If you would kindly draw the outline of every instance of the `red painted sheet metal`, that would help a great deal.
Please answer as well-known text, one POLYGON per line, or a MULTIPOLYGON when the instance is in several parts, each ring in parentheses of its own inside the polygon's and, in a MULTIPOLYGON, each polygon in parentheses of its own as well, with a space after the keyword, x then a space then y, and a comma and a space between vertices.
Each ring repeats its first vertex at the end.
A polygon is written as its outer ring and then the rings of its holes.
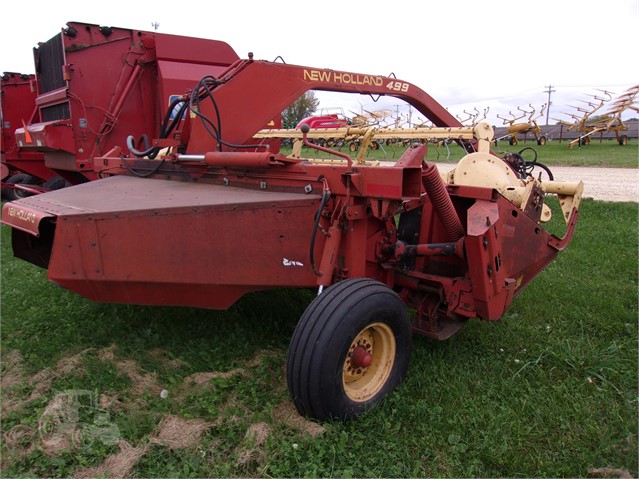
POLYGON ((266 202, 280 203, 289 201, 295 203, 301 200, 312 203, 319 199, 319 195, 275 192, 228 187, 191 181, 170 181, 163 179, 139 178, 131 176, 118 175, 112 177, 33 197, 24 198, 14 203, 38 208, 59 216, 66 216, 93 213, 103 215, 114 216, 122 213, 139 214, 146 210, 159 213, 163 209, 190 209, 207 207, 218 209, 223 207, 236 208, 245 205, 260 205, 266 202))
MULTIPOLYGON (((220 79, 224 81, 213 89, 216 104, 220 114, 220 124, 224 126, 223 140, 229 143, 238 144, 252 144, 254 135, 293 102, 308 90, 322 90, 357 94, 388 95, 408 102, 437 126, 461 126, 460 122, 441 105, 420 88, 407 82, 392 78, 314 68, 295 65, 248 60, 239 62, 230 67, 220 79)), ((193 129, 187 149, 192 154, 204 153, 215 148, 215 141, 207 131, 201 121, 193 122, 193 129)), ((209 118, 216 118, 217 114, 212 102, 203 102, 201 113, 209 118)))
POLYGON ((45 166, 41 156, 38 152, 30 152, 19 149, 17 154, 13 158, 6 162, 11 166, 11 168, 43 180, 47 180, 55 176, 55 172, 45 166))
POLYGON ((15 135, 15 130, 31 120, 35 112, 35 105, 36 93, 32 87, 35 82, 35 75, 6 72, 2 74, 0 84, 1 95, 2 99, 0 103, 2 121, 0 126, 1 146, 0 157, 4 167, 1 179, 3 180, 16 170, 21 171, 41 179, 46 180, 54 176, 54 172, 44 166, 42 153, 27 151, 20 147, 17 143, 15 135))
POLYGON ((60 151, 73 154, 75 151, 75 140, 72 126, 70 121, 56 121, 44 122, 31 125, 21 128, 16 129, 15 135, 18 145, 22 148, 36 148, 40 151, 60 151))
MULTIPOLYGON (((317 195, 271 192, 180 181, 170 181, 117 176, 17 201, 18 206, 56 216, 56 231, 49 266, 49 278, 67 288, 96 301, 164 305, 183 305, 222 309, 227 308, 246 292, 273 287, 314 287, 316 278, 308 259, 314 215, 321 198, 317 195)), ((316 246, 318 257, 324 240, 318 237, 316 246)))
MULTIPOLYGON (((36 104, 39 115, 28 127, 28 133, 21 127, 17 136, 23 147, 38 153, 48 168, 65 171, 80 171, 88 179, 92 179, 93 159, 118 146, 124 146, 129 135, 139 138, 143 135, 157 136, 166 110, 173 96, 180 95, 195 87, 204 75, 219 75, 230 65, 238 60, 238 56, 228 44, 220 41, 108 27, 69 21, 68 27, 48 41, 40 44, 36 50, 37 83, 39 95, 31 100, 30 112, 36 104)), ((23 123, 13 122, 11 135, 23 123)), ((29 122, 30 114, 22 119, 29 122)))
POLYGON ((228 66, 222 66, 203 64, 186 64, 182 62, 160 60, 157 63, 161 82, 160 86, 165 90, 163 99, 168 100, 169 95, 184 95, 187 91, 195 88, 200 79, 207 75, 211 75, 216 76, 225 70, 228 66))
POLYGON ((158 60, 169 60, 184 63, 205 64, 222 66, 227 67, 239 59, 239 57, 232 47, 227 43, 222 41, 205 39, 167 34, 158 34, 154 34, 155 41, 156 55, 158 60))
POLYGON ((39 225, 42 219, 53 215, 36 209, 32 209, 24 206, 18 206, 13 203, 6 203, 2 209, 1 223, 31 234, 35 236, 39 236, 39 225))
POLYGON ((558 252, 549 243, 553 237, 519 209, 502 197, 498 197, 495 202, 479 200, 468 210, 467 219, 469 232, 465 239, 465 244, 469 274, 473 287, 474 305, 479 318, 490 320, 497 320, 503 315, 513 298, 555 258, 558 252))

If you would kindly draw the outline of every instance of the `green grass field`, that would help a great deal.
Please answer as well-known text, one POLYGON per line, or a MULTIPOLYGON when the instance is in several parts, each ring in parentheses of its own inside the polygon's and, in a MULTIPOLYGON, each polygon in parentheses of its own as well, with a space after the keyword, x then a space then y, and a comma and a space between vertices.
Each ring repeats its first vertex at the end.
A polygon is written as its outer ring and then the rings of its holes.
MULTIPOLYGON (((454 338, 441 343, 416 336, 407 381, 381 405, 357 421, 316 425, 300 421, 289 405, 284 370, 286 348, 297 320, 314 294, 306 291, 282 290, 249 295, 228 311, 95 304, 47 282, 44 271, 11 257, 9 228, 2 226, 2 470, 4 477, 104 476, 103 462, 116 463, 134 477, 264 476, 268 477, 584 477, 597 468, 623 469, 637 475, 637 205, 586 201, 582 205, 582 215, 572 244, 518 297, 504 318, 496 323, 472 321, 454 338), (126 444, 98 438, 82 448, 41 429, 56 408, 56 394, 70 390, 93 391, 112 431, 126 444), (187 432, 192 441, 180 442, 177 431, 187 432)), ((89 406, 72 425, 92 425, 98 420, 89 406)))
MULTIPOLYGON (((620 146, 613 141, 604 140, 601 144, 596 138, 588 146, 568 148, 568 142, 552 141, 543 146, 538 146, 535 141, 520 141, 518 145, 510 146, 507 141, 501 141, 492 149, 503 158, 504 152, 516 153, 526 148, 533 148, 537 153, 539 162, 549 165, 566 166, 587 166, 635 168, 639 167, 639 153, 637 141, 633 140, 628 145, 620 146)), ((447 147, 430 144, 428 149, 427 160, 435 162, 458 162, 465 154, 464 150, 456 144, 452 143, 447 147)), ((369 151, 368 158, 372 160, 397 161, 405 151, 405 147, 393 145, 383 147, 375 151, 369 151)), ((528 161, 532 160, 534 153, 528 150, 523 153, 524 158, 528 161)), ((317 157, 327 157, 330 155, 315 151, 312 156, 317 157)), ((348 147, 342 147, 341 151, 348 152, 348 147)), ((286 154, 290 153, 289 149, 282 151, 286 154)))
POLYGON ((301 420, 289 405, 284 368, 286 350, 296 322, 315 293, 301 290, 280 290, 251 294, 227 311, 95 304, 47 282, 45 271, 12 257, 9 227, 1 227, 2 439, 2 477, 106 477, 110 475, 150 477, 585 477, 600 468, 621 469, 637 477, 638 204, 584 201, 573 243, 518 297, 501 322, 472 321, 457 335, 444 343, 415 337, 407 381, 380 406, 357 420, 318 425, 301 420), (83 397, 71 397, 67 391, 82 392, 83 397))

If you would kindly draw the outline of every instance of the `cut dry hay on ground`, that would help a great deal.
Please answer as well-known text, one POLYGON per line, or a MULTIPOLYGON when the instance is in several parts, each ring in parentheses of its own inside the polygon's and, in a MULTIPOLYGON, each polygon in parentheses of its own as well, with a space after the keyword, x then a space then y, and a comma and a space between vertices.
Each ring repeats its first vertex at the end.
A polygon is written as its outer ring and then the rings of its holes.
POLYGON ((149 439, 151 443, 161 445, 173 449, 187 449, 198 445, 203 434, 215 425, 200 419, 189 420, 170 415, 163 418, 154 432, 149 439))
POLYGON ((623 469, 611 468, 599 468, 595 469, 588 469, 588 477, 609 478, 632 479, 633 477, 629 471, 623 469))
POLYGON ((322 435, 325 431, 324 427, 319 424, 315 423, 300 416, 292 403, 287 401, 280 404, 273 412, 273 419, 283 423, 288 426, 307 434, 312 438, 316 438, 322 435))
POLYGON ((267 424, 263 422, 251 424, 245 435, 245 441, 248 445, 248 447, 239 451, 238 455, 237 464, 240 466, 245 466, 253 462, 260 465, 266 457, 266 451, 261 448, 266 442, 271 432, 271 427, 267 424))
POLYGON ((119 452, 109 456, 98 466, 91 468, 83 469, 77 472, 73 477, 77 479, 89 479, 99 477, 107 477, 115 479, 129 477, 129 473, 142 456, 148 451, 149 445, 133 447, 123 440, 120 440, 119 444, 120 450, 119 452))

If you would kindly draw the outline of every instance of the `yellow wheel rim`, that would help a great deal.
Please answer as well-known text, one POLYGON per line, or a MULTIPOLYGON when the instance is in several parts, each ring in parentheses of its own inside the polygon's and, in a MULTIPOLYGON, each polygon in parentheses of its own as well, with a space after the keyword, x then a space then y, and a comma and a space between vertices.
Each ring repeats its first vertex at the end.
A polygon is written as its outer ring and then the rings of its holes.
POLYGON ((376 396, 387 381, 393 368, 396 350, 396 342, 392 329, 386 323, 373 323, 365 328, 359 333, 351 344, 343 368, 343 381, 344 391, 350 399, 356 402, 365 402, 376 396))

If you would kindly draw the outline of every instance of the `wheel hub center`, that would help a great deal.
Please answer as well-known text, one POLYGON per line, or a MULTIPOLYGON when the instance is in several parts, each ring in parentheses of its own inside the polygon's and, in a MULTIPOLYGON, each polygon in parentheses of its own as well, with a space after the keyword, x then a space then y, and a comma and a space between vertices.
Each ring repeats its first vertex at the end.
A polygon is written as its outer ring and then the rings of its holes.
POLYGON ((363 368, 367 368, 371 365, 372 361, 372 356, 367 350, 367 349, 361 346, 357 346, 352 352, 350 358, 352 367, 356 369, 363 368))

